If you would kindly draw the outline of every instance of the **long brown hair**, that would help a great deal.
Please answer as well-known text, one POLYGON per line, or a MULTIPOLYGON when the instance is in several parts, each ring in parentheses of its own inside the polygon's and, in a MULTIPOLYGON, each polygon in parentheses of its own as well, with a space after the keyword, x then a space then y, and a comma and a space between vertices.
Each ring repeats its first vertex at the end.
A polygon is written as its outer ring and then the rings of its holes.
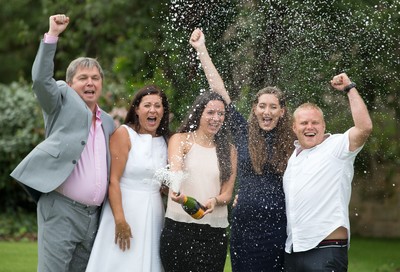
MULTIPOLYGON (((214 141, 216 146, 216 151, 219 164, 220 174, 220 179, 221 183, 228 181, 232 173, 231 150, 230 138, 229 129, 227 129, 227 125, 229 124, 228 115, 225 115, 225 120, 221 127, 214 137, 214 141)), ((217 100, 223 103, 225 108, 225 112, 227 112, 227 105, 224 99, 218 93, 212 92, 205 92, 196 97, 194 102, 186 117, 177 131, 179 133, 192 132, 196 130, 199 126, 201 117, 205 108, 210 101, 217 100)))
POLYGON ((290 114, 288 112, 286 105, 286 99, 282 91, 276 87, 266 87, 258 91, 252 103, 252 108, 249 117, 249 150, 253 168, 256 173, 262 174, 266 165, 270 165, 269 169, 276 173, 281 174, 286 170, 287 162, 294 148, 293 143, 295 136, 291 127, 292 123, 290 114), (265 137, 266 133, 271 133, 271 131, 267 132, 261 129, 254 111, 254 109, 258 103, 259 97, 265 94, 271 94, 276 96, 279 101, 280 107, 284 109, 284 115, 280 117, 275 128, 273 129, 274 133, 274 140, 273 144, 268 146, 266 143, 265 137))

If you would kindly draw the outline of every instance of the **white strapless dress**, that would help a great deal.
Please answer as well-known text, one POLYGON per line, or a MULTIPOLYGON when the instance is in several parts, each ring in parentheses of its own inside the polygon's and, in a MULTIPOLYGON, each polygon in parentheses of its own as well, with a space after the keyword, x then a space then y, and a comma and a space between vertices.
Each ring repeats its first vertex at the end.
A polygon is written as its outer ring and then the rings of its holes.
POLYGON ((128 130, 131 142, 131 146, 125 170, 121 179, 120 184, 122 196, 122 203, 126 220, 130 226, 133 236, 130 249, 124 252, 114 243, 115 233, 115 223, 111 208, 107 200, 103 209, 98 232, 95 241, 86 271, 95 272, 121 272, 125 271, 150 272, 154 272, 163 271, 159 251, 160 237, 163 226, 164 218, 164 208, 162 199, 159 191, 160 185, 154 177, 155 171, 166 166, 167 162, 167 146, 163 137, 153 137, 148 134, 137 134, 134 130, 127 126, 123 125, 128 130))

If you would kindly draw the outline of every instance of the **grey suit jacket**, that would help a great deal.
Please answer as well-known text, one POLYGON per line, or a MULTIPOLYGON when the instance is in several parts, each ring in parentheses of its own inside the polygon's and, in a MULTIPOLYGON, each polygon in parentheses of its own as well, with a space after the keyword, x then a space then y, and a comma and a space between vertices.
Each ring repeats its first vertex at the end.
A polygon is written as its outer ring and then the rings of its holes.
MULTIPOLYGON (((20 182, 37 203, 41 193, 49 192, 55 189, 63 183, 71 173, 79 159, 87 141, 92 120, 92 113, 86 104, 74 90, 68 86, 65 81, 56 81, 53 77, 54 65, 53 61, 56 50, 56 44, 45 44, 42 40, 32 70, 33 90, 42 109, 45 123, 45 140, 33 149, 14 170, 10 175, 19 182, 20 182)), ((110 167, 109 138, 115 129, 113 119, 108 114, 102 111, 101 115, 103 131, 105 136, 107 148, 107 154, 108 176, 110 167)))

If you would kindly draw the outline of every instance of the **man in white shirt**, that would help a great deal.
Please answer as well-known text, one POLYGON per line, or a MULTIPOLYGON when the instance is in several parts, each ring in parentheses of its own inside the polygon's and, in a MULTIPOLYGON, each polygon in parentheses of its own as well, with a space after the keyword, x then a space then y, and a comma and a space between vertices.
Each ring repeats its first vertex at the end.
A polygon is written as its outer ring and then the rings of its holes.
POLYGON ((288 236, 285 248, 285 271, 293 272, 304 271, 347 271, 348 262, 347 253, 350 234, 348 207, 351 195, 351 184, 354 172, 353 164, 356 156, 362 148, 372 130, 372 122, 365 104, 354 85, 346 74, 342 73, 331 80, 331 84, 334 88, 347 94, 354 123, 352 127, 343 134, 325 134, 325 123, 322 110, 314 104, 306 103, 298 107, 294 112, 293 129, 298 139, 295 143, 296 149, 290 158, 283 180, 286 201, 287 221, 287 232, 288 236))

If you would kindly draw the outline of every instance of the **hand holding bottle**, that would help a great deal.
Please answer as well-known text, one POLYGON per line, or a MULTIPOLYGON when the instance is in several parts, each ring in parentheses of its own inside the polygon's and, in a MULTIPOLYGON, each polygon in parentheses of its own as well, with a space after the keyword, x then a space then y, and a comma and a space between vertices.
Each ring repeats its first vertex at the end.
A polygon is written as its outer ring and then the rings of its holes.
POLYGON ((171 199, 176 202, 180 204, 181 204, 185 201, 184 200, 185 195, 184 195, 179 192, 172 191, 171 194, 171 199))
MULTIPOLYGON (((172 200, 181 204, 185 212, 189 214, 192 218, 196 219, 200 219, 204 217, 204 215, 210 212, 209 209, 196 200, 195 198, 178 193, 172 192, 171 197, 172 200)), ((208 201, 207 204, 208 206, 208 201)))
POLYGON ((180 193, 181 186, 182 182, 186 179, 186 174, 182 171, 168 171, 168 170, 163 173, 159 172, 157 175, 159 179, 163 180, 163 183, 168 185, 169 189, 172 191, 170 196, 172 200, 182 205, 182 207, 192 218, 197 219, 201 219, 205 215, 212 212, 214 208, 215 204, 211 200, 207 201, 206 206, 205 206, 200 203, 194 198, 180 193))
POLYGON ((216 197, 212 197, 214 198, 209 198, 206 203, 205 207, 207 208, 206 212, 203 214, 205 215, 213 212, 215 208, 218 204, 218 201, 216 197))

